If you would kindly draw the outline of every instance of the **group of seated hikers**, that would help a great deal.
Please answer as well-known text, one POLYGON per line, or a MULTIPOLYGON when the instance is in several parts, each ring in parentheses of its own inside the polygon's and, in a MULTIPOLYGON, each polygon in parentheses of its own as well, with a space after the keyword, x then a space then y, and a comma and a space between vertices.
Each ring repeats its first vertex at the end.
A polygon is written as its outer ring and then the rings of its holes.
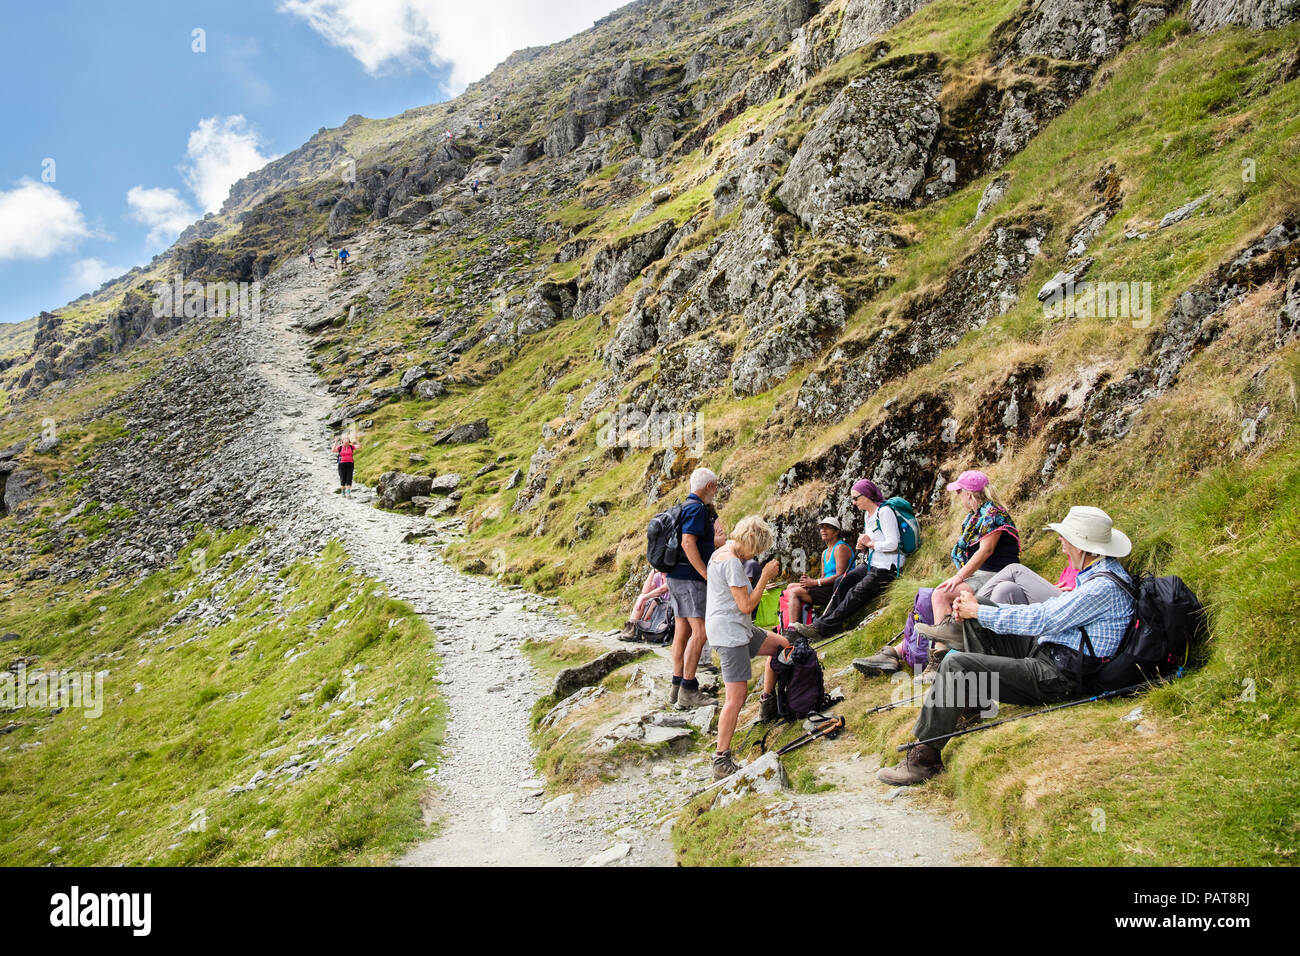
MULTIPOLYGON (((1133 582, 1118 560, 1130 554, 1131 542, 1099 507, 1074 506, 1062 520, 1046 526, 1058 535, 1068 565, 1055 585, 1019 563, 1020 535, 1008 510, 997 501, 984 472, 966 471, 947 487, 967 513, 952 553, 954 573, 931 591, 918 594, 915 620, 903 640, 853 664, 866 676, 896 673, 904 664, 923 669, 920 678, 929 684, 904 762, 878 771, 878 779, 892 785, 916 785, 943 771, 941 751, 949 736, 981 711, 965 692, 976 682, 992 691, 995 702, 1026 705, 1058 702, 1077 694, 1083 677, 1116 651, 1134 614, 1133 582)), ((753 575, 756 559, 773 548, 773 531, 760 516, 744 516, 728 534, 713 507, 719 481, 711 469, 699 468, 690 476, 690 490, 678 520, 681 558, 661 579, 676 619, 671 654, 673 677, 667 704, 683 710, 714 702, 699 686, 696 674, 706 642, 718 656, 726 696, 719 716, 713 775, 719 780, 739 770, 730 748, 756 657, 768 657, 760 697, 760 721, 776 719, 775 676, 770 659, 796 640, 817 641, 846 629, 895 581, 906 560, 899 516, 873 480, 864 478, 851 485, 851 503, 864 514, 865 531, 850 548, 837 518, 822 518, 818 527, 824 545, 820 576, 803 575, 783 591, 788 623, 771 630, 758 626, 753 618, 766 589, 781 574, 778 560, 770 560, 753 575), (820 608, 808 623, 800 619, 805 605, 820 608)))

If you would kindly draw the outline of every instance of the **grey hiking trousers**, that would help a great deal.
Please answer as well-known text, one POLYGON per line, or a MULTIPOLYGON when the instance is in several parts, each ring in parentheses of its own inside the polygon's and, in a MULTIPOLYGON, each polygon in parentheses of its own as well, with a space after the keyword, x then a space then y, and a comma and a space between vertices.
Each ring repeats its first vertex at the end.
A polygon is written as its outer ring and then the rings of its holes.
MULTIPOLYGON (((1029 705, 1050 703, 1070 698, 1074 683, 1058 669, 1049 645, 1037 646, 1037 637, 997 634, 973 621, 965 621, 967 651, 951 652, 941 661, 934 681, 926 695, 913 733, 918 741, 951 733, 964 709, 973 707, 988 713, 992 702, 1029 705)), ((947 741, 940 741, 931 745, 941 750, 947 741)))

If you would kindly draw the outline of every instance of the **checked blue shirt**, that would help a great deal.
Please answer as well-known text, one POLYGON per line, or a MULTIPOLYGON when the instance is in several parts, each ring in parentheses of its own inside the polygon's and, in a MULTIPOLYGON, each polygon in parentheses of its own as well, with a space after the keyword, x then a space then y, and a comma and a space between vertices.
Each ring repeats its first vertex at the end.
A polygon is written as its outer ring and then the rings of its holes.
POLYGON ((1115 558, 1103 557, 1079 572, 1075 589, 1051 600, 1037 604, 1021 605, 978 606, 979 623, 997 633, 1038 637, 1038 644, 1053 643, 1079 650, 1081 642, 1080 628, 1085 628, 1097 656, 1108 657, 1115 652, 1133 616, 1135 602, 1121 586, 1098 573, 1107 570, 1127 581, 1132 580, 1115 558))

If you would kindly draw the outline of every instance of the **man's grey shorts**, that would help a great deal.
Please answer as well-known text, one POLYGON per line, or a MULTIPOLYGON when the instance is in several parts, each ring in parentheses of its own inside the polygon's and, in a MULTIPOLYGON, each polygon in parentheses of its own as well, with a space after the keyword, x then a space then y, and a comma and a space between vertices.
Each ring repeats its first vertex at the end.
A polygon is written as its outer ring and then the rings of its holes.
POLYGON ((667 578, 671 608, 677 618, 704 618, 706 609, 707 583, 703 581, 669 578, 667 578))
POLYGON ((721 674, 724 682, 748 682, 752 675, 751 661, 758 653, 769 633, 758 626, 750 624, 750 640, 747 645, 728 647, 713 646, 713 650, 718 654, 721 664, 721 674))

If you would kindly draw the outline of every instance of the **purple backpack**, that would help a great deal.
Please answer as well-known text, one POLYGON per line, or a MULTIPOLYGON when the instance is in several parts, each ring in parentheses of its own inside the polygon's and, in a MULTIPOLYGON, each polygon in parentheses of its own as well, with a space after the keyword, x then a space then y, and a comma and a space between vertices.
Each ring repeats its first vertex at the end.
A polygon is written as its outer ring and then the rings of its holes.
POLYGON ((931 600, 933 588, 920 588, 918 592, 912 609, 906 619, 902 649, 902 658, 914 668, 924 667, 928 659, 929 649, 929 640, 914 629, 915 623, 933 624, 931 600))

